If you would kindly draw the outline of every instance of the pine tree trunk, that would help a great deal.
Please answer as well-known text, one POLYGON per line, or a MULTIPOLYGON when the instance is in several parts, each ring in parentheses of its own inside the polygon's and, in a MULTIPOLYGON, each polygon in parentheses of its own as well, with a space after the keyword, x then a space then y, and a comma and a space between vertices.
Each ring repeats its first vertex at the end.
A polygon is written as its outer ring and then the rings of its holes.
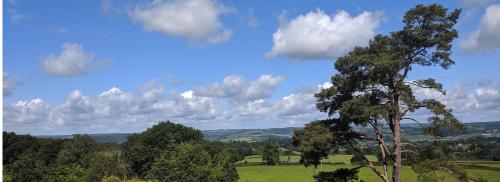
POLYGON ((393 142, 394 157, 393 170, 393 177, 392 175, 393 182, 399 182, 401 181, 400 176, 401 176, 400 172, 401 164, 401 149, 400 130, 400 118, 397 116, 400 114, 397 114, 395 119, 394 122, 393 142))

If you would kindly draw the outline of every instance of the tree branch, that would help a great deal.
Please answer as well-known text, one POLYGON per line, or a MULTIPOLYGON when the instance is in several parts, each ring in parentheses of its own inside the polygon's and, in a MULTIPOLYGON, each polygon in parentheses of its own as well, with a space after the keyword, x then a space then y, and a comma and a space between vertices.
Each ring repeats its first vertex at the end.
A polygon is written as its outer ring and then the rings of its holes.
POLYGON ((387 175, 385 175, 377 170, 373 163, 361 152, 361 150, 356 147, 348 140, 346 141, 350 146, 351 148, 365 158, 365 162, 366 160, 367 162, 366 166, 368 167, 375 173, 383 180, 388 182, 388 178, 387 175))

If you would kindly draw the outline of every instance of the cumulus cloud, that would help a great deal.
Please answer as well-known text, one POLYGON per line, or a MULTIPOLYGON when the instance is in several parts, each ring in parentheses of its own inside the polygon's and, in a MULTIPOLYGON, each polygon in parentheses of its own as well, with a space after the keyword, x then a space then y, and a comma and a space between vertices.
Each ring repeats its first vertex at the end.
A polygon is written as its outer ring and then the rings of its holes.
POLYGON ((284 80, 285 78, 281 76, 276 76, 265 74, 260 76, 257 80, 250 82, 241 76, 235 75, 231 75, 225 78, 222 84, 218 83, 214 83, 206 86, 200 86, 195 90, 195 94, 200 96, 213 97, 228 97, 238 99, 236 100, 252 101, 266 98, 272 95, 278 84, 284 80))
POLYGON ((62 52, 57 55, 51 54, 42 59, 43 71, 47 74, 61 76, 66 76, 66 77, 83 75, 93 70, 110 63, 110 61, 96 61, 94 54, 87 52, 83 51, 83 46, 80 44, 67 42, 61 45, 62 52))
POLYGON ((233 11, 231 8, 226 7, 214 0, 178 0, 166 1, 156 0, 146 5, 139 5, 129 11, 130 17, 135 21, 141 23, 146 31, 160 32, 168 35, 185 39, 192 44, 215 44, 228 41, 232 35, 232 30, 224 28, 223 24, 219 17, 223 14, 233 11))
POLYGON ((468 52, 484 52, 495 51, 500 50, 500 30, 500 13, 500 4, 494 4, 488 6, 482 18, 480 26, 477 30, 473 32, 466 38, 462 41, 461 45, 464 50, 468 52))
POLYGON ((4 72, 3 75, 3 95, 4 97, 12 95, 14 90, 20 85, 22 84, 21 78, 17 76, 12 75, 7 72, 4 72))
POLYGON ((473 82, 466 82, 454 85, 447 93, 446 96, 440 93, 429 89, 415 88, 416 97, 421 100, 430 98, 439 100, 450 108, 457 117, 463 121, 470 122, 492 121, 497 120, 500 116, 500 84, 494 84, 489 80, 480 80, 473 82))
POLYGON ((311 12, 297 17, 291 20, 286 20, 280 13, 280 26, 277 31, 273 34, 273 46, 271 51, 266 55, 270 57, 280 56, 295 60, 320 59, 334 59, 344 54, 351 49, 357 46, 366 46, 371 38, 375 35, 375 30, 379 25, 382 18, 382 14, 377 12, 363 12, 357 16, 353 17, 347 12, 342 10, 333 15, 329 15, 318 9, 317 11, 311 12))

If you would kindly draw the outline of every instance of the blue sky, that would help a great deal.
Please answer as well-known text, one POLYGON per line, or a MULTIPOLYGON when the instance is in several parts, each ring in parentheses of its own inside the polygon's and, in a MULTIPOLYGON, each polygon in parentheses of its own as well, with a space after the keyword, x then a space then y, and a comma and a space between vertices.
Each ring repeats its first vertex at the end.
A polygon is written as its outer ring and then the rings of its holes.
MULTIPOLYGON (((226 1, 123 1, 101 0, 71 1, 38 1, 6 0, 4 4, 4 62, 4 130, 36 134, 96 133, 111 132, 133 132, 140 131, 160 120, 170 120, 203 129, 236 128, 260 128, 300 126, 311 120, 326 117, 315 109, 312 94, 325 84, 334 73, 333 64, 336 58, 355 46, 364 46, 374 34, 386 34, 401 27, 402 14, 418 3, 412 0, 396 3, 389 1, 226 1), (300 39, 306 31, 315 31, 304 40, 300 39)), ((479 0, 458 1, 423 1, 424 4, 439 3, 450 9, 462 7, 463 13, 456 26, 460 37, 455 40, 452 57, 457 63, 448 70, 433 68, 415 68, 409 79, 435 78, 442 82, 450 94, 446 96, 437 96, 457 112, 457 116, 465 122, 499 120, 500 112, 500 31, 500 5, 497 1, 479 0)))

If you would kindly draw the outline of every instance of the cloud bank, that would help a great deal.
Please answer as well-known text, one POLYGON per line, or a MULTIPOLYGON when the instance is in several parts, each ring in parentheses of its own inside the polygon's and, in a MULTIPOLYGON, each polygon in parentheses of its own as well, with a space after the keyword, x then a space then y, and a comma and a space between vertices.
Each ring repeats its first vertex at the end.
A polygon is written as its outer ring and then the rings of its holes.
POLYGON ((143 130, 158 121, 167 119, 203 129, 236 128, 263 128, 271 126, 281 127, 305 123, 311 120, 320 118, 321 113, 315 112, 315 100, 313 96, 318 87, 305 92, 294 92, 277 99, 271 99, 278 84, 283 81, 285 77, 264 74, 254 80, 248 80, 238 75, 230 75, 220 82, 199 86, 195 89, 181 92, 166 92, 164 88, 153 82, 142 85, 138 92, 126 92, 115 86, 96 95, 85 95, 81 90, 75 90, 68 94, 64 102, 60 104, 52 104, 40 98, 17 101, 4 105, 4 126, 6 130, 20 133, 51 134, 55 132, 80 133, 119 132, 134 132, 143 130))

